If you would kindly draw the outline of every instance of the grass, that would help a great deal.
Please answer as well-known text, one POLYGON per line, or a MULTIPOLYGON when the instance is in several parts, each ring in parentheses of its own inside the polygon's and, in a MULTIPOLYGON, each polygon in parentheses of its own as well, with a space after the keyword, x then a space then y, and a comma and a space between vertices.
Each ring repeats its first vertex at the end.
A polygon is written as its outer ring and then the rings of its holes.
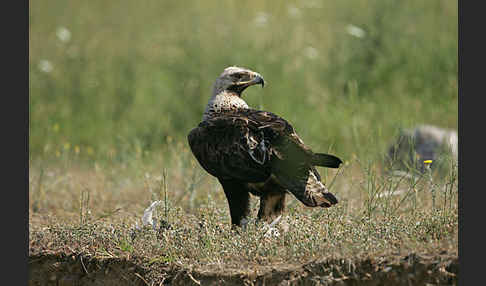
MULTIPOLYGON (((457 164, 444 171, 393 176, 383 158, 387 149, 402 129, 424 123, 457 130, 458 110, 457 73, 457 1, 288 1, 278 3, 252 0, 243 2, 225 1, 146 2, 121 1, 114 5, 97 1, 56 1, 29 3, 29 254, 74 253, 102 259, 120 258, 146 265, 180 265, 205 269, 250 269, 256 266, 300 263, 324 257, 355 258, 414 252, 436 255, 444 252, 457 257, 458 191, 457 164), (264 89, 248 89, 244 96, 250 106, 271 111, 289 120, 306 143, 316 151, 333 153, 342 158, 345 164, 340 170, 320 169, 327 184, 341 201, 330 209, 308 209, 290 196, 284 217, 276 226, 279 235, 265 236, 269 228, 251 221, 246 230, 238 233, 231 231, 228 206, 220 185, 200 167, 189 150, 186 140, 187 133, 199 122, 214 80, 230 64, 248 67, 263 75, 267 83, 264 89), (154 213, 156 229, 140 226, 144 210, 156 200, 162 201, 154 213)), ((258 202, 253 198, 252 209, 255 218, 258 202)))
POLYGON ((190 1, 184 4, 146 1, 144 5, 135 5, 127 0, 113 6, 95 1, 73 2, 51 1, 47 4, 30 2, 29 23, 30 156, 37 157, 44 152, 62 152, 67 144, 80 150, 79 156, 105 157, 109 154, 123 160, 132 154, 159 151, 172 139, 183 141, 189 130, 199 122, 214 80, 226 66, 239 65, 251 68, 263 75, 268 83, 265 89, 249 89, 244 97, 251 106, 267 109, 288 119, 310 145, 323 150, 333 145, 333 151, 345 155, 374 156, 397 134, 397 130, 425 123, 457 129, 457 37, 457 1, 367 1, 357 0, 340 3, 319 1, 274 3, 248 0, 244 3, 208 1, 190 1), (365 35, 360 38, 346 31, 353 26, 363 30, 365 35), (65 28, 70 34, 69 40, 59 35, 65 28), (51 70, 43 68, 44 61, 50 62, 51 70))
MULTIPOLYGON (((401 177, 397 178, 382 172, 378 163, 370 162, 365 167, 358 161, 350 161, 339 171, 329 170, 325 178, 327 182, 334 181, 331 191, 339 197, 341 203, 329 209, 315 209, 305 207, 289 194, 289 205, 281 221, 277 225, 278 235, 265 237, 266 229, 262 224, 254 222, 258 205, 256 198, 252 200, 253 217, 245 231, 235 232, 230 229, 230 219, 226 199, 216 180, 203 172, 184 147, 170 163, 174 168, 164 170, 165 160, 153 161, 149 168, 138 173, 131 167, 125 168, 118 165, 80 168, 78 164, 72 164, 76 168, 60 169, 55 165, 42 168, 31 167, 30 234, 30 253, 67 251, 88 254, 96 258, 110 255, 115 257, 136 256, 145 261, 176 262, 183 265, 229 267, 236 267, 242 263, 246 265, 268 265, 287 262, 297 263, 323 257, 355 257, 382 253, 424 250, 441 245, 435 252, 445 249, 449 252, 457 253, 458 214, 457 209, 457 175, 453 172, 445 179, 426 173, 415 179, 401 177), (155 200, 162 201, 153 213, 156 227, 142 226, 141 219, 145 209, 155 200), (188 183, 186 176, 200 178, 188 183), (42 196, 36 196, 39 190, 46 193, 42 196)), ((139 161, 138 169, 146 165, 139 161)))
MULTIPOLYGON (((79 260, 91 261, 86 271, 76 276, 80 279, 89 273, 104 273, 108 261, 128 262, 138 267, 136 272, 119 269, 123 275, 133 274, 153 283, 169 280, 192 279, 199 281, 227 279, 237 279, 258 274, 265 280, 268 275, 278 280, 286 279, 288 271, 303 271, 315 263, 320 270, 312 275, 323 275, 334 281, 341 279, 382 279, 384 283, 391 282, 387 269, 396 269, 389 273, 411 273, 416 281, 453 284, 458 274, 456 266, 440 266, 445 263, 453 265, 458 256, 458 191, 457 168, 453 168, 445 178, 438 172, 418 173, 414 176, 396 176, 386 171, 380 161, 367 161, 365 165, 357 158, 348 161, 338 170, 322 170, 323 179, 341 202, 329 209, 307 208, 289 194, 287 210, 272 232, 263 224, 255 221, 259 202, 253 196, 251 202, 252 217, 245 230, 231 230, 228 205, 224 193, 216 180, 201 169, 185 145, 177 144, 168 153, 174 156, 159 154, 152 159, 135 159, 128 164, 116 162, 87 162, 67 156, 49 160, 50 164, 33 163, 30 167, 29 234, 29 254, 35 264, 55 256, 54 264, 79 269, 79 260), (141 220, 145 210, 153 201, 161 201, 153 213, 154 225, 144 225, 141 220), (411 255, 430 258, 410 268, 404 259, 411 255)), ((30 277, 43 281, 42 267, 36 265, 32 269, 41 273, 30 277)), ((71 271, 56 268, 61 278, 71 271)), ((307 279, 303 272, 298 279, 307 279)), ((114 286, 122 282, 115 278, 114 286)))

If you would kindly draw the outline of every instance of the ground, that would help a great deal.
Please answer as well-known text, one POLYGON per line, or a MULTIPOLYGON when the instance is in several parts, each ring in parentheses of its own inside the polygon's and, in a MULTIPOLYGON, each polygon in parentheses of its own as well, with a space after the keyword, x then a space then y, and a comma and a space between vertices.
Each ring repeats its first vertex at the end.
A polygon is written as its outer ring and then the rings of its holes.
POLYGON ((378 163, 365 167, 357 161, 346 162, 342 169, 323 171, 323 177, 329 187, 340 199, 340 203, 329 209, 305 207, 292 197, 282 218, 271 232, 266 224, 255 221, 259 199, 252 197, 252 217, 246 229, 231 230, 228 207, 218 183, 181 151, 180 155, 170 160, 170 166, 180 166, 167 171, 161 162, 153 162, 138 173, 132 167, 113 164, 81 167, 77 164, 69 164, 60 169, 58 164, 44 166, 32 164, 30 175, 29 250, 29 285, 186 285, 191 284, 216 285, 224 282, 229 285, 421 285, 427 284, 456 285, 458 277, 458 246, 457 177, 454 169, 444 177, 431 173, 393 176, 380 169, 378 163), (153 213, 153 224, 143 224, 143 213, 153 201, 161 201, 153 213))

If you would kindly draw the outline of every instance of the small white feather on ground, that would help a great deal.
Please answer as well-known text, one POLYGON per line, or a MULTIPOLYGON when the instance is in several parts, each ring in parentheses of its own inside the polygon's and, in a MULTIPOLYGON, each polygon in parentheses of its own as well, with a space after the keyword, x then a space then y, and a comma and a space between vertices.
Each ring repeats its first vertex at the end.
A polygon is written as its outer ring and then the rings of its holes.
POLYGON ((150 225, 151 226, 155 229, 156 226, 154 221, 153 220, 153 213, 155 209, 162 201, 155 201, 151 203, 151 205, 147 208, 145 209, 144 214, 142 218, 142 226, 146 225, 150 225))

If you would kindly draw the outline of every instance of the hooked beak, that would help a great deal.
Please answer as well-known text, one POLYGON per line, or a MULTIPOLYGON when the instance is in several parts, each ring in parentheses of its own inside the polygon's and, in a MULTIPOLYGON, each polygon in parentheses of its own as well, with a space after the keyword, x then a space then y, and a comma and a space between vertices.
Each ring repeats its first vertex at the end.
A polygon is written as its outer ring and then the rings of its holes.
POLYGON ((261 84, 262 88, 264 87, 265 82, 262 76, 258 75, 251 81, 255 82, 252 84, 261 84))
POLYGON ((264 87, 265 82, 262 76, 256 73, 255 73, 254 77, 251 80, 240 82, 232 86, 231 89, 235 91, 239 94, 240 94, 248 87, 254 85, 261 84, 262 88, 264 87))
POLYGON ((258 74, 256 74, 253 79, 250 80, 245 82, 241 82, 237 85, 241 87, 239 88, 245 88, 254 85, 261 84, 262 88, 264 87, 265 82, 262 76, 258 74))

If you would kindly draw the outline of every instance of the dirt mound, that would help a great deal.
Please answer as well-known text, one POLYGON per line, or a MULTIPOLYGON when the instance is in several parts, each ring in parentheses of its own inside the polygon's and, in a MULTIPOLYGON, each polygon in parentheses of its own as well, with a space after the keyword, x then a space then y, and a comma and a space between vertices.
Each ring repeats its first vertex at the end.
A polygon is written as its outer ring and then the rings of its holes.
POLYGON ((29 285, 56 285, 60 286, 89 285, 200 285, 351 285, 424 285, 428 283, 443 285, 456 285, 458 276, 458 256, 443 255, 427 256, 412 253, 406 256, 391 256, 352 260, 344 259, 326 259, 313 261, 302 265, 292 265, 256 266, 245 270, 237 269, 228 269, 216 271, 209 269, 197 269, 191 270, 176 265, 162 264, 135 263, 131 261, 116 258, 96 259, 80 255, 72 255, 68 256, 63 254, 39 255, 29 257, 29 285))

